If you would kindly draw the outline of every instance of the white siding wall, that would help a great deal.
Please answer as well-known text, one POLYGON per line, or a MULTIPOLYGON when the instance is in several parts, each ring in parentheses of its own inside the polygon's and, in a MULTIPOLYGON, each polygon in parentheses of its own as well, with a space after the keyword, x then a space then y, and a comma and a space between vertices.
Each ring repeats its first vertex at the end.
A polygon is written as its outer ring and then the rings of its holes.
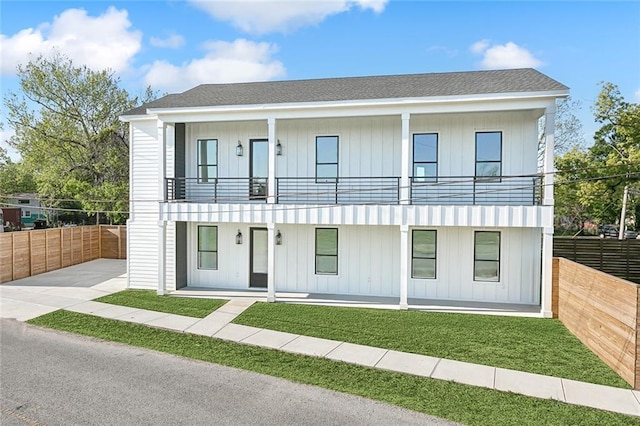
POLYGON ((388 117, 369 117, 301 120, 284 120, 276 122, 277 138, 282 142, 284 155, 277 159, 277 177, 315 177, 316 136, 339 136, 339 176, 346 177, 400 176, 401 152, 401 116, 397 115, 388 117))
MULTIPOLYGON (((466 228, 448 227, 446 228, 411 228, 415 229, 437 229, 437 279, 409 279, 408 297, 431 299, 441 299, 531 304, 540 304, 541 241, 540 229, 530 228, 466 228), (480 230, 501 231, 501 242, 500 283, 473 281, 474 232, 480 230)), ((408 254, 411 256, 411 245, 408 254)))
MULTIPOLYGON (((401 173, 401 120, 399 114, 395 116, 320 119, 276 120, 276 135, 283 147, 284 155, 277 157, 277 177, 315 177, 315 136, 330 135, 339 135, 339 175, 345 177, 394 176, 399 177, 401 173)), ((516 112, 493 112, 483 113, 412 115, 410 121, 410 133, 439 133, 438 167, 440 176, 472 176, 475 171, 475 133, 482 131, 503 131, 502 171, 504 175, 531 174, 537 171, 537 120, 531 111, 516 112)), ((187 177, 196 177, 196 139, 214 138, 219 140, 219 151, 218 160, 220 177, 248 177, 249 157, 248 152, 250 139, 267 138, 268 127, 265 121, 206 123, 188 123, 186 127, 187 177), (246 153, 241 157, 234 155, 238 139, 242 142, 246 153)), ((412 143, 410 139, 410 150, 412 155, 412 143)))
POLYGON ((263 121, 226 122, 216 123, 186 123, 185 148, 185 157, 187 164, 185 170, 186 177, 197 178, 197 139, 218 139, 218 177, 249 177, 249 139, 266 139, 268 135, 267 120, 263 121), (244 156, 236 156, 236 147, 239 140, 243 144, 244 156))
MULTIPOLYGON (((536 304, 540 303, 540 230, 519 228, 448 228, 410 228, 415 229, 436 229, 438 233, 437 278, 432 280, 410 278, 408 285, 409 298, 536 304), (473 282, 473 239, 475 230, 499 230, 501 234, 501 264, 500 283, 473 282)), ((276 292, 288 292, 388 296, 398 297, 400 284, 400 229, 394 226, 338 226, 338 275, 315 275, 315 225, 275 225, 283 237, 283 245, 275 246, 276 264, 276 292)), ((199 271, 196 264, 197 224, 190 225, 188 247, 190 263, 188 285, 192 287, 204 287, 248 290, 249 272, 249 226, 265 227, 265 224, 207 224, 218 226, 219 245, 218 250, 219 269, 215 271, 199 271), (243 235, 243 245, 235 245, 235 237, 239 228, 243 235)))
MULTIPOLYGON (((475 172, 475 132, 502 131, 502 175, 534 174, 537 169, 537 120, 530 111, 518 112, 455 114, 412 115, 410 119, 410 134, 419 133, 439 133, 438 172, 439 176, 472 176, 475 172)), ((411 135, 410 144, 410 161, 413 162, 412 141, 411 135)))
POLYGON ((248 289, 249 277, 249 230, 250 226, 259 227, 265 227, 264 224, 249 225, 245 224, 221 223, 190 223, 187 230, 188 236, 187 240, 188 264, 188 286, 193 287, 223 288, 230 289, 248 289), (218 270, 198 270, 197 265, 197 229, 198 225, 218 226, 218 270), (243 244, 237 245, 235 241, 238 230, 242 231, 243 239, 243 244))
POLYGON ((130 193, 131 200, 130 207, 132 213, 128 222, 128 243, 129 283, 132 288, 157 288, 158 260, 158 167, 158 159, 157 125, 155 120, 135 122, 132 127, 132 134, 131 155, 132 169, 130 193))
POLYGON ((285 291, 319 293, 363 295, 390 296, 399 296, 399 270, 400 252, 399 247, 400 235, 398 227, 386 226, 338 226, 338 275, 315 275, 315 226, 277 225, 283 237, 283 244, 276 247, 276 291, 285 291))

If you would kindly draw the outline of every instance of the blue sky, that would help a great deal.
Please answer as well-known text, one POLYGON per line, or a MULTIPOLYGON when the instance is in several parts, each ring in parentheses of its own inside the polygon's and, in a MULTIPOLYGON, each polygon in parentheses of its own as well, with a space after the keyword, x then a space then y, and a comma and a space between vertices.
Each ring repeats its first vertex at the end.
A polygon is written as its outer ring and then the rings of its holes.
MULTIPOLYGON (((300 1, 81 1, 3 1, 0 5, 1 95, 18 90, 15 65, 29 61, 29 55, 47 54, 54 46, 80 64, 96 69, 111 68, 120 76, 123 87, 137 95, 148 85, 162 92, 182 91, 201 83, 252 81, 533 67, 570 87, 573 98, 583 103, 578 115, 588 136, 598 128, 592 117, 590 109, 599 91, 598 82, 608 81, 618 85, 626 101, 640 102, 640 2, 554 2, 504 1, 500 2, 348 0, 300 1)), ((13 131, 5 126, 1 144, 13 131)))

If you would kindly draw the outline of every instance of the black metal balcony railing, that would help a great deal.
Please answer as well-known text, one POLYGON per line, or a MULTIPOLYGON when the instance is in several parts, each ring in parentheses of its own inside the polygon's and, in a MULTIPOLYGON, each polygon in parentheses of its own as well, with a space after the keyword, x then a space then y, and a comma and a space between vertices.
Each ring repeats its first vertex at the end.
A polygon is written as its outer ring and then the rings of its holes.
POLYGON ((400 177, 371 177, 307 178, 295 178, 283 177, 276 179, 276 202, 283 204, 292 203, 315 204, 398 204, 400 199, 400 177))
MULTIPOLYGON (((528 175, 526 176, 473 177, 467 176, 452 176, 432 178, 411 178, 407 203, 419 205, 541 205, 543 190, 542 175, 528 175)), ((274 202, 282 204, 401 204, 401 192, 400 177, 346 177, 332 178, 298 177, 281 177, 276 179, 274 202)), ((216 178, 205 182, 198 178, 167 178, 165 200, 171 201, 227 203, 248 202, 266 202, 268 195, 268 180, 264 178, 216 178)))
POLYGON ((410 194, 411 204, 446 205, 539 205, 542 201, 543 189, 541 175, 522 176, 472 177, 466 176, 452 176, 432 178, 411 178, 411 187, 410 194))
POLYGON ((166 200, 178 200, 194 202, 233 203, 251 201, 266 202, 267 198, 268 182, 267 178, 211 178, 206 181, 200 178, 184 178, 166 178, 166 200))

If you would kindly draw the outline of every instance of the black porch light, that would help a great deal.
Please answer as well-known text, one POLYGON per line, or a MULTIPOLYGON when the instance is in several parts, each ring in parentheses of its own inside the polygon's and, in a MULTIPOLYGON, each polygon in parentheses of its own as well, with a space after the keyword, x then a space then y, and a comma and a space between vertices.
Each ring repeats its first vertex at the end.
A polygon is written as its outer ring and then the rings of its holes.
POLYGON ((243 147, 240 140, 238 140, 238 143, 236 147, 236 155, 239 156, 243 156, 243 147))
POLYGON ((278 230, 275 236, 275 244, 278 245, 282 245, 282 236, 279 230, 278 230))
POLYGON ((239 228, 235 238, 236 244, 242 244, 242 234, 239 228))
POLYGON ((282 146, 279 139, 277 140, 276 149, 276 155, 281 156, 282 154, 282 146))

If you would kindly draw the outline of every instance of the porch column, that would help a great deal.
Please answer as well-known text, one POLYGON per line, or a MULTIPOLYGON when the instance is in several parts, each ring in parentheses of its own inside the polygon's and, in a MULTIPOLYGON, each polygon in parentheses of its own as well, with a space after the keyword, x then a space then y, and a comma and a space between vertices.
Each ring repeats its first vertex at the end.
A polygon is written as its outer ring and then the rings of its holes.
MULTIPOLYGON (((162 207, 160 203, 158 206, 158 273, 157 294, 162 295, 166 294, 166 223, 162 218, 162 207)), ((167 126, 162 120, 157 120, 158 156, 158 200, 166 200, 165 192, 166 162, 166 133, 167 126)))
POLYGON ((268 259, 267 272, 267 302, 276 302, 275 291, 275 223, 267 223, 268 237, 268 254, 267 261, 268 259))
POLYGON ((276 199, 275 194, 276 196, 276 127, 275 118, 267 118, 268 128, 268 192, 267 203, 274 204, 276 199))
POLYGON ((408 246, 409 242, 408 233, 408 225, 400 225, 400 232, 401 233, 400 240, 400 298, 399 309, 408 309, 408 293, 409 265, 408 246))
POLYGON ((543 205, 548 206, 554 206, 554 201, 553 187, 554 183, 554 169, 555 125, 555 119, 556 107, 554 102, 545 109, 545 144, 543 170, 544 174, 544 178, 543 205))
POLYGON ((550 318, 553 316, 552 307, 552 278, 553 238, 553 227, 543 227, 542 249, 542 253, 541 296, 541 312, 544 318, 550 318))
POLYGON ((556 110, 555 101, 545 109, 545 144, 543 170, 544 174, 543 189, 543 203, 550 219, 546 226, 542 229, 543 235, 542 246, 541 303, 542 316, 546 317, 552 317, 552 269, 553 247, 553 238, 554 230, 553 226, 554 208, 554 175, 555 117, 556 110))
POLYGON ((158 224, 158 277, 157 295, 166 295, 166 222, 159 219, 158 224))
POLYGON ((410 204, 410 181, 409 179, 411 166, 410 161, 409 124, 410 114, 408 113, 402 113, 401 118, 402 118, 401 135, 401 170, 400 189, 399 193, 400 197, 400 204, 410 204))

